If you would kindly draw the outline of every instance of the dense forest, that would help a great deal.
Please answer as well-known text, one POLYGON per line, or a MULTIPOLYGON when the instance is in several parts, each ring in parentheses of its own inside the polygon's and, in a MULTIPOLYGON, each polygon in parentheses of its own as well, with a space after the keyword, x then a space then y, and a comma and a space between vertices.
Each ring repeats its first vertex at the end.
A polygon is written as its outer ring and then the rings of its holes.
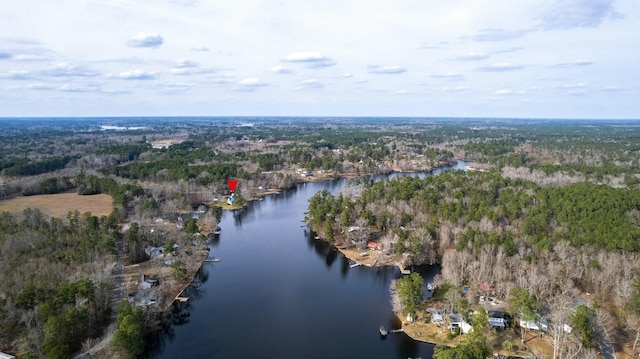
MULTIPOLYGON (((310 180, 355 178, 342 193, 319 192, 310 200, 307 220, 323 238, 342 248, 366 247, 368 240, 380 241, 386 254, 407 264, 440 264, 439 288, 453 288, 441 296, 455 307, 476 303, 478 283, 493 283, 496 297, 510 302, 515 315, 547 316, 551 323, 574 323, 575 332, 551 331, 556 358, 589 357, 605 331, 618 351, 635 352, 640 336, 640 284, 636 278, 640 267, 640 131, 636 122, 485 119, 337 118, 150 118, 78 119, 0 119, 0 200, 73 191, 84 196, 108 194, 113 200, 113 212, 107 216, 71 212, 64 218, 51 218, 34 208, 20 213, 0 212, 0 347, 21 357, 63 358, 87 349, 105 333, 114 307, 119 315, 113 323, 118 330, 110 356, 134 356, 144 351, 144 336, 152 321, 147 309, 112 302, 113 277, 119 237, 124 241, 127 264, 147 262, 146 246, 167 248, 190 243, 194 235, 214 229, 219 213, 211 208, 228 193, 226 178, 240 178, 237 194, 248 200, 310 180), (458 160, 473 161, 469 171, 450 171, 422 178, 406 173, 430 171, 458 160), (372 181, 370 175, 404 173, 388 180, 372 181), (173 231, 152 231, 162 221, 172 224, 173 231), (199 208, 205 208, 199 219, 181 219, 199 208), (457 290, 464 286, 472 288, 467 292, 457 290)), ((183 277, 188 256, 176 254, 172 275, 183 277)), ((474 336, 458 355, 474 352, 474 342, 485 352, 482 336, 474 336)), ((456 357, 440 347, 438 358, 456 357)))

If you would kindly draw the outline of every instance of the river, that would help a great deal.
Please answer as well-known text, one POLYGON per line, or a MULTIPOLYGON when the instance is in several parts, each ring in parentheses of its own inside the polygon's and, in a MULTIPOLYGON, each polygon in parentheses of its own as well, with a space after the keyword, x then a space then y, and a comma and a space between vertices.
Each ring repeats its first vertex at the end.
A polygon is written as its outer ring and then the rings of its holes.
MULTIPOLYGON (((386 337, 381 337, 378 329, 381 324, 394 329, 400 326, 391 310, 388 287, 391 280, 402 276, 396 267, 369 268, 364 266, 351 268, 342 254, 321 240, 315 240, 307 228, 301 226, 309 198, 324 188, 337 195, 348 180, 332 181, 302 184, 297 187, 252 203, 242 212, 224 211, 220 225, 223 231, 211 245, 211 254, 223 260, 217 263, 205 263, 197 278, 200 285, 190 290, 190 301, 172 312, 172 320, 146 357, 155 359, 176 358, 421 358, 432 358, 433 345, 414 341, 403 333, 391 333, 386 337)), ((428 283, 438 272, 438 266, 423 266, 415 268, 428 283)), ((467 163, 461 162, 453 168, 463 168, 467 163)))

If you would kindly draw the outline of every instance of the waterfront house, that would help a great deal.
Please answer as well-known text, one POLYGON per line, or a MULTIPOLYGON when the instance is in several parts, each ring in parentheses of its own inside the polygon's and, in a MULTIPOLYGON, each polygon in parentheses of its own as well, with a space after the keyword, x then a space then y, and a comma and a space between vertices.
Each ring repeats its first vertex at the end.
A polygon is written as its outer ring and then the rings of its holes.
POLYGON ((521 318, 519 322, 520 327, 526 328, 532 330, 547 332, 548 328, 548 323, 547 319, 543 316, 540 316, 539 320, 533 321, 527 321, 523 320, 521 315, 521 318))
POLYGON ((449 327, 450 331, 454 332, 456 328, 459 328, 461 334, 465 334, 469 333, 473 330, 472 326, 464 321, 461 314, 457 313, 453 313, 449 315, 450 322, 449 327))
POLYGON ((439 312, 434 311, 434 312, 431 313, 431 322, 439 325, 444 322, 444 320, 443 315, 439 312))
POLYGON ((503 312, 495 311, 494 312, 490 312, 489 315, 488 321, 491 327, 495 329, 501 330, 505 329, 508 325, 508 321, 503 312))

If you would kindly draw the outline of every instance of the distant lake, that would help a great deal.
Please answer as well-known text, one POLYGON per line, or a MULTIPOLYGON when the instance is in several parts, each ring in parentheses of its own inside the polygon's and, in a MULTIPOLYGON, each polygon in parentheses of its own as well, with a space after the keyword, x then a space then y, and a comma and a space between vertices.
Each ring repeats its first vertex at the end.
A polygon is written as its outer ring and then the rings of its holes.
MULTIPOLYGON (((192 289, 190 302, 173 312, 173 321, 148 355, 149 358, 415 358, 432 358, 433 345, 414 341, 402 333, 390 333, 385 339, 379 335, 379 326, 399 327, 389 301, 389 282, 402 276, 396 267, 369 268, 363 266, 350 268, 347 259, 333 247, 321 240, 315 240, 307 228, 301 226, 310 196, 325 188, 336 195, 345 185, 347 180, 301 184, 297 187, 252 203, 243 212, 224 211, 220 225, 223 231, 211 246, 211 255, 222 258, 220 263, 205 263, 198 276, 201 286, 192 289)), ((416 267, 427 283, 440 271, 438 266, 416 267)), ((455 168, 462 169, 468 163, 460 162, 455 168)))

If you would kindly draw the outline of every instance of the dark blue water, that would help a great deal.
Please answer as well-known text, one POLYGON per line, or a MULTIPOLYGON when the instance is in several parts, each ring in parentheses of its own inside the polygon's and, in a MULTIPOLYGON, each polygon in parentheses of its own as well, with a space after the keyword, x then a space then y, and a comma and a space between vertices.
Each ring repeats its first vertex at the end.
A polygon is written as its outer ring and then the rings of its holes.
MULTIPOLYGON (((316 183, 309 183, 250 204, 243 212, 224 211, 221 222, 222 231, 218 240, 211 245, 211 254, 222 259, 220 263, 205 263, 199 277, 202 284, 191 291, 191 300, 173 313, 173 323, 150 354, 150 358, 402 358, 413 357, 432 358, 433 345, 414 341, 402 333, 393 333, 382 339, 378 329, 381 324, 394 329, 400 325, 391 311, 388 288, 391 280, 402 276, 396 267, 371 268, 365 267, 349 268, 347 260, 335 249, 323 241, 315 240, 307 228, 301 226, 309 198, 324 188, 336 193, 346 184, 344 180, 316 183)), ((416 268, 427 282, 440 270, 433 265, 416 268)))

